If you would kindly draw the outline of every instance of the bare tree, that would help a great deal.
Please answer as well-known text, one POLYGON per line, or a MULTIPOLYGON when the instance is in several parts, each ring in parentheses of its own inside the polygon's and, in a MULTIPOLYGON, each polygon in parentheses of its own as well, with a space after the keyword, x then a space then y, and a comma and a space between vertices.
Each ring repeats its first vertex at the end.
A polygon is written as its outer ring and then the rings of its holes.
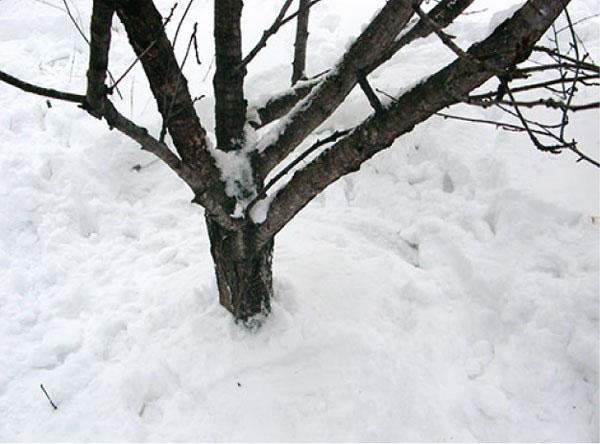
POLYGON ((194 192, 194 202, 204 207, 221 304, 239 320, 247 322, 255 315, 269 313, 272 293, 272 255, 275 235, 311 200, 337 179, 356 170, 375 154, 390 147, 394 140, 434 115, 474 121, 440 111, 460 102, 484 107, 499 107, 519 119, 516 124, 480 120, 511 130, 527 132, 536 147, 554 153, 566 150, 576 153, 579 159, 599 164, 581 152, 574 141, 566 140, 565 131, 570 113, 598 107, 598 103, 576 104, 572 101, 578 88, 598 78, 600 71, 581 51, 569 16, 568 32, 573 33, 569 51, 535 46, 561 13, 565 13, 569 0, 529 0, 482 41, 464 50, 443 30, 468 8, 473 0, 440 0, 427 14, 421 10, 421 1, 389 0, 328 72, 305 79, 309 11, 319 0, 300 0, 297 12, 287 15, 293 0, 285 0, 273 24, 246 57, 242 53, 242 0, 215 0, 214 17, 215 69, 214 82, 217 148, 210 150, 207 132, 197 116, 182 67, 196 38, 196 27, 183 61, 179 64, 165 30, 165 22, 151 0, 94 0, 91 21, 90 52, 85 96, 35 86, 0 71, 0 80, 23 90, 46 97, 78 103, 85 111, 131 138, 170 167, 194 192), (109 96, 123 76, 106 86, 112 20, 116 14, 124 26, 130 43, 144 70, 164 124, 159 139, 119 113, 109 96), (258 110, 248 105, 244 92, 246 68, 272 35, 292 19, 298 19, 291 90, 275 96, 258 110), (436 33, 443 45, 456 54, 455 60, 411 89, 396 96, 374 91, 368 80, 369 74, 414 40, 436 33), (357 84, 364 90, 375 112, 355 128, 341 129, 305 149, 294 159, 289 158, 340 105, 357 84), (540 106, 554 109, 562 113, 559 124, 542 123, 528 117, 525 110, 540 106), (268 133, 254 145, 247 142, 248 132, 279 119, 277 131, 268 133), (229 155, 243 160, 235 174, 224 175, 215 157, 227 160, 229 155), (534 52, 548 55, 550 62, 533 68, 521 66, 534 52), (531 80, 534 72, 559 72, 557 79, 536 82, 531 80), (498 85, 493 91, 473 93, 477 88, 495 77, 498 85), (524 91, 539 91, 536 101, 517 100, 517 95, 524 91), (559 97, 545 98, 540 93, 561 87, 559 97), (310 154, 316 154, 305 167, 298 166, 310 154), (171 136, 173 149, 164 142, 166 132, 171 136), (381 95, 389 95, 386 105, 380 101, 381 95), (283 180, 293 170, 291 180, 283 180))

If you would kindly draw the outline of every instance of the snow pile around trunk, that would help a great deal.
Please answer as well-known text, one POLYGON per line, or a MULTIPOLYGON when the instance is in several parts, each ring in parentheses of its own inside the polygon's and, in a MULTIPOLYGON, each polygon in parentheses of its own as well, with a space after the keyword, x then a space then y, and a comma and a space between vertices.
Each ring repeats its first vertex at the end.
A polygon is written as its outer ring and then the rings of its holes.
MULTIPOLYGON (((190 204, 192 196, 174 174, 125 139, 71 105, 41 100, 0 84, 0 390, 0 440, 113 441, 207 440, 498 441, 598 441, 598 345, 599 227, 591 222, 598 213, 598 172, 566 155, 556 158, 536 152, 524 136, 433 118, 353 174, 340 180, 307 207, 276 239, 273 313, 258 333, 244 331, 219 304, 201 208, 190 204), (43 383, 59 409, 53 410, 38 386, 43 383)), ((48 87, 83 91, 87 49, 63 12, 40 1, 4 0, 0 14, 0 68, 48 87)), ((317 73, 338 57, 346 41, 383 1, 328 0, 312 15, 308 70, 317 73)), ((451 60, 453 56, 432 37, 414 44, 373 75, 373 84, 394 92, 451 60)), ((251 98, 286 87, 290 72, 293 26, 274 39, 251 67, 247 87, 251 98)), ((137 68, 122 85, 121 110, 157 132, 160 127, 142 72, 137 68)), ((211 75, 204 79, 212 54, 210 39, 200 39, 203 66, 187 68, 193 95, 208 94, 197 106, 204 124, 212 125, 211 75)), ((449 30, 463 43, 488 33, 488 19, 508 5, 476 0, 473 9, 487 11, 468 16, 449 30)), ((276 0, 246 0, 249 48, 276 13, 276 0)), ((365 98, 357 91, 321 129, 346 128, 370 112, 365 98)), ((110 70, 120 74, 132 59, 121 24, 116 23, 110 70)), ((598 147, 597 113, 573 122, 579 139, 588 147, 598 147)), ((593 57, 599 58, 598 18, 582 24, 581 34, 593 57)), ((193 10, 207 36, 211 34, 210 1, 202 1, 193 10)), ((571 7, 575 19, 599 12, 595 0, 580 0, 571 7)), ((85 26, 89 18, 89 1, 70 2, 85 26)), ((169 1, 158 2, 168 12, 169 1)), ((478 116, 478 110, 458 109, 478 116)))

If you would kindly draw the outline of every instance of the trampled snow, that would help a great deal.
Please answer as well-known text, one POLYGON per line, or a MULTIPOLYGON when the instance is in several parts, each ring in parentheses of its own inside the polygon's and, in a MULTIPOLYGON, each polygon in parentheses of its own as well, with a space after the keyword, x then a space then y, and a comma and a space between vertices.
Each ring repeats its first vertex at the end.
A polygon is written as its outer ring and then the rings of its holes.
MULTIPOLYGON (((202 208, 190 203, 192 194, 175 175, 130 141, 71 105, 42 99, 0 84, 0 353, 0 440, 5 441, 249 441, 598 441, 598 353, 599 227, 591 222, 598 214, 598 171, 567 154, 552 156, 535 151, 526 136, 434 117, 353 174, 340 179, 299 214, 276 238, 274 311, 259 330, 251 333, 235 323, 218 301, 202 208), (42 383, 59 409, 53 410, 39 387, 42 383)), ((57 0, 2 0, 0 15, 0 69, 26 80, 73 92, 84 92, 87 49, 57 0)), ((312 13, 307 70, 315 74, 327 68, 383 1, 325 0, 312 13)), ((413 43, 370 77, 373 85, 394 94, 452 60, 454 55, 432 37, 413 43)), ((249 100, 290 87, 293 25, 279 33, 250 66, 247 87, 249 100)), ((201 66, 185 65, 193 96, 206 95, 196 106, 206 128, 213 127, 211 82, 212 24, 209 0, 196 1, 181 35, 189 35, 194 21, 199 21, 201 66)), ((120 86, 124 99, 113 97, 121 112, 158 135, 160 123, 141 68, 136 67, 120 86)), ((480 0, 472 8, 486 11, 464 17, 449 30, 463 47, 488 31, 489 20, 507 4, 480 0)), ((245 0, 246 49, 250 48, 277 13, 279 1, 245 0)), ((351 127, 371 112, 366 98, 357 90, 318 131, 324 132, 351 127)), ((577 115, 571 130, 589 154, 598 156, 598 113, 577 115)), ((115 22, 110 68, 118 76, 134 58, 121 24, 115 22)), ((597 18, 581 24, 580 33, 596 62, 600 59, 597 18)), ((595 0, 572 1, 571 13, 575 20, 599 12, 595 0)), ((76 18, 87 32, 89 1, 69 1, 76 18)), ((459 107, 454 113, 482 117, 483 111, 459 107)), ((161 11, 168 12, 171 2, 160 0, 161 11)), ((177 51, 185 51, 185 39, 180 37, 177 51)))

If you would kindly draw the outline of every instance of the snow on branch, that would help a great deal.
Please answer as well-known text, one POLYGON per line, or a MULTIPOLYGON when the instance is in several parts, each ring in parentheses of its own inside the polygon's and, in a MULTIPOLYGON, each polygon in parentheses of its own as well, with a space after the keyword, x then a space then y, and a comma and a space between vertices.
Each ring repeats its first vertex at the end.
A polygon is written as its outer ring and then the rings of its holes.
POLYGON ((329 185, 341 177, 360 168, 363 163, 379 152, 391 146, 394 140, 446 107, 461 102, 458 97, 465 96, 494 76, 499 68, 510 70, 528 58, 534 46, 566 6, 565 0, 529 0, 511 17, 498 26, 491 35, 481 42, 474 45, 467 51, 468 58, 461 57, 399 97, 381 113, 374 114, 293 176, 291 180, 274 197, 268 211, 265 222, 258 227, 259 241, 266 242, 270 239, 309 202, 329 185), (476 64, 470 59, 483 60, 493 60, 493 67, 490 63, 476 64))
POLYGON ((272 133, 264 136, 268 143, 260 142, 257 146, 259 156, 257 176, 263 180, 272 169, 298 146, 301 142, 336 110, 358 82, 357 72, 374 62, 377 54, 372 48, 386 48, 393 42, 397 34, 408 22, 414 12, 410 4, 403 0, 390 0, 385 5, 368 25, 359 37, 352 43, 335 68, 328 72, 306 98, 301 101, 287 117, 282 131, 274 137, 272 133))

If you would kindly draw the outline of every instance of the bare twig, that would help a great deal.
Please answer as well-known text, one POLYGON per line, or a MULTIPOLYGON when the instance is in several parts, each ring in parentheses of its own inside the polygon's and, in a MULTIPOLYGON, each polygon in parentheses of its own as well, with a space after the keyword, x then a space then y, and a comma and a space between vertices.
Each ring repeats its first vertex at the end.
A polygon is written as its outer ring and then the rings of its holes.
POLYGON ((260 51, 260 50, 266 46, 268 39, 278 31, 282 25, 285 14, 291 5, 294 0, 285 0, 283 5, 277 16, 272 24, 268 29, 264 31, 259 41, 246 56, 242 59, 241 64, 235 69, 236 73, 245 68, 254 58, 260 51))
POLYGON ((40 386, 43 392, 47 398, 51 405, 54 409, 55 410, 59 409, 58 408, 52 400, 43 385, 44 384, 40 384, 40 386))
POLYGON ((177 39, 181 28, 184 21, 191 7, 194 0, 190 0, 184 11, 176 29, 176 31, 173 38, 172 44, 173 48, 175 48, 177 39))

